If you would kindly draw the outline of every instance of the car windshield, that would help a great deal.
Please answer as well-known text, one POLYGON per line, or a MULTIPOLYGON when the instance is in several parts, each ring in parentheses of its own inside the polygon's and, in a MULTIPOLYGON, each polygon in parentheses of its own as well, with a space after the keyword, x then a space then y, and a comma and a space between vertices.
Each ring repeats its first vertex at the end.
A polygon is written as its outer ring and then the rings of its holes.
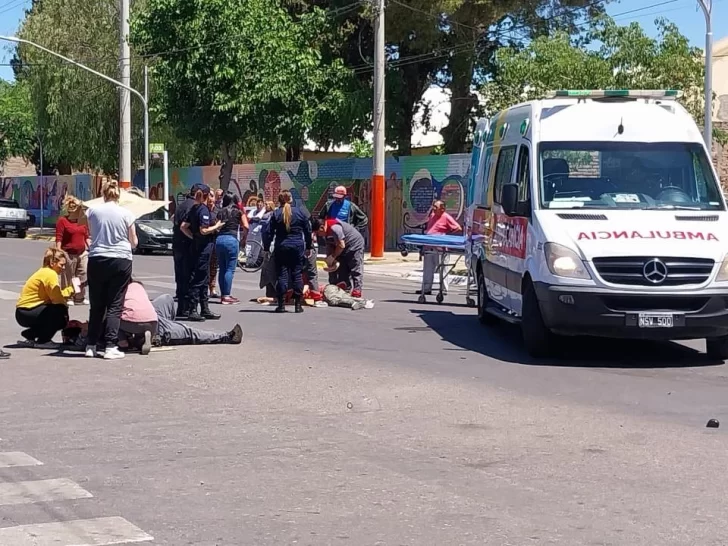
POLYGON ((702 145, 691 143, 577 142, 543 142, 540 147, 540 198, 542 208, 558 209, 579 208, 656 210, 669 209, 692 210, 724 210, 719 187, 714 176, 702 145))
POLYGON ((158 220, 165 220, 165 210, 166 209, 162 208, 152 213, 141 216, 139 220, 145 221, 158 220))
POLYGON ((14 200, 0 199, 0 207, 9 208, 19 208, 19 204, 15 201, 14 200))

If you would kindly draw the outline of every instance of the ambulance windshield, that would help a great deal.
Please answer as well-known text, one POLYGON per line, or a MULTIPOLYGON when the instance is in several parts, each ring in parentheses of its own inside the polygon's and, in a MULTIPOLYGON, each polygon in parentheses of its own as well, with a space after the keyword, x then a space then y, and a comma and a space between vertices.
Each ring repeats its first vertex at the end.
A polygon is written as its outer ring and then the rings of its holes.
POLYGON ((694 143, 578 142, 544 142, 539 146, 540 198, 542 208, 559 209, 583 208, 660 210, 667 209, 694 210, 724 210, 719 187, 702 146, 694 143))

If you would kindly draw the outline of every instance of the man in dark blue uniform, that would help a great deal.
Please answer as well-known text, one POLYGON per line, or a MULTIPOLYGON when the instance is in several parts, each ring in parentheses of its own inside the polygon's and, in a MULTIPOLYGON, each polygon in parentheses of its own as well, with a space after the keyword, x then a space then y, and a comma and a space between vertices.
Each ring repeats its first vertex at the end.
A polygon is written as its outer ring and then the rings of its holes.
POLYGON ((183 202, 178 204, 175 211, 173 221, 173 252, 174 268, 176 288, 176 298, 178 303, 177 312, 177 318, 185 320, 189 315, 189 309, 187 303, 187 298, 191 276, 190 257, 192 240, 181 231, 180 227, 183 222, 187 221, 189 213, 195 204, 194 194, 200 189, 200 184, 194 184, 183 202))

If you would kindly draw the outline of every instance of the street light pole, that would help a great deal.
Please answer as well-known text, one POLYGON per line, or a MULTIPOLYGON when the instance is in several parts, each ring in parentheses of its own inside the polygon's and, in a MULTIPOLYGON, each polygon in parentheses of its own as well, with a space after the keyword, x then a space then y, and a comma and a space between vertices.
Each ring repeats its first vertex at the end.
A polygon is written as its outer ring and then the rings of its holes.
MULTIPOLYGON (((41 50, 79 68, 83 69, 111 83, 117 87, 129 91, 141 100, 143 104, 146 119, 148 119, 148 101, 143 95, 133 88, 113 79, 74 60, 44 47, 36 43, 20 38, 0 35, 0 40, 3 40, 12 42, 26 44, 41 50)), ((145 169, 145 186, 148 187, 149 181, 149 154, 146 152, 144 161, 145 169)), ((149 137, 148 126, 145 126, 145 149, 148 153, 149 145, 149 137)))
POLYGON ((374 68, 373 138, 374 147, 373 160, 373 172, 371 194, 371 242, 370 249, 372 258, 384 258, 385 230, 385 206, 386 194, 385 171, 385 32, 385 5, 384 0, 374 0, 376 12, 375 27, 374 68))
POLYGON ((698 0, 704 14, 706 23, 705 46, 705 116, 704 139, 709 152, 712 153, 712 54, 713 44, 712 21, 712 0, 698 0))
MULTIPOLYGON (((149 140, 148 136, 149 132, 149 113, 148 108, 145 108, 144 113, 144 132, 146 136, 144 144, 144 154, 146 159, 150 158, 149 147, 149 140)), ((144 98, 145 104, 148 104, 149 98, 149 76, 148 65, 144 65, 144 98)), ((147 199, 149 198, 150 186, 150 180, 149 165, 145 164, 145 181, 144 192, 147 199)))
POLYGON ((43 234, 44 224, 44 197, 43 193, 44 187, 44 166, 43 145, 40 133, 37 138, 38 139, 40 160, 40 179, 39 183, 40 205, 40 231, 41 235, 43 234))

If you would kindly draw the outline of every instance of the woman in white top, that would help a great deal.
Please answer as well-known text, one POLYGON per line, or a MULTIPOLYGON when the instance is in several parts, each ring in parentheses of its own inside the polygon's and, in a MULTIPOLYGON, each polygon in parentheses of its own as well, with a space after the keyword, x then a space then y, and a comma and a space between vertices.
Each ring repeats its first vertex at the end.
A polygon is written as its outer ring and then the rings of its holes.
POLYGON ((110 181, 102 189, 104 203, 90 208, 87 213, 91 243, 89 247, 88 272, 87 271, 90 308, 86 357, 97 357, 97 345, 101 347, 104 359, 116 359, 124 357, 124 353, 118 350, 118 337, 122 307, 127 286, 130 282, 132 271, 132 250, 137 244, 134 214, 119 205, 120 189, 117 181, 110 181))

